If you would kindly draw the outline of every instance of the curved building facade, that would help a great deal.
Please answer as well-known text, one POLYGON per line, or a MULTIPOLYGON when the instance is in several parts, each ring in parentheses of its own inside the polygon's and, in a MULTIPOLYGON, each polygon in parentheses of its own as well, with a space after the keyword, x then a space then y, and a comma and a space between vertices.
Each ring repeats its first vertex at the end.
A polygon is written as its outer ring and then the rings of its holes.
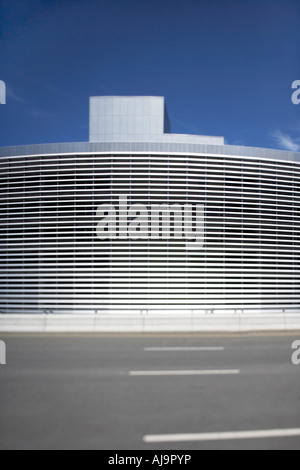
POLYGON ((90 143, 38 145, 0 149, 1 234, 0 257, 0 313, 104 313, 125 312, 150 313, 154 312, 211 313, 298 313, 300 309, 299 264, 300 238, 300 154, 275 150, 227 146, 222 137, 172 135, 163 98, 142 97, 138 98, 101 97, 91 99, 90 124, 90 143))

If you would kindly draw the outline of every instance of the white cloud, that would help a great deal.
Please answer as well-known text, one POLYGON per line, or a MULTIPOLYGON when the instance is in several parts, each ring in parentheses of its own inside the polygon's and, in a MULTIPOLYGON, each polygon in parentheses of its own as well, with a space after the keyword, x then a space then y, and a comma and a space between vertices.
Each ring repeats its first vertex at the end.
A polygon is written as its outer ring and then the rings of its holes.
POLYGON ((293 151, 295 152, 300 151, 300 137, 292 137, 289 135, 282 132, 281 130, 277 129, 271 133, 271 135, 278 147, 279 147, 286 150, 293 151))
POLYGON ((8 86, 7 87, 7 96, 8 98, 20 103, 26 104, 26 100, 24 99, 16 93, 8 86))
POLYGON ((47 112, 36 107, 31 107, 27 101, 18 94, 11 88, 7 86, 6 88, 7 92, 7 97, 11 100, 17 103, 18 103, 19 107, 27 113, 30 117, 34 118, 49 119, 53 119, 54 117, 55 116, 47 112))

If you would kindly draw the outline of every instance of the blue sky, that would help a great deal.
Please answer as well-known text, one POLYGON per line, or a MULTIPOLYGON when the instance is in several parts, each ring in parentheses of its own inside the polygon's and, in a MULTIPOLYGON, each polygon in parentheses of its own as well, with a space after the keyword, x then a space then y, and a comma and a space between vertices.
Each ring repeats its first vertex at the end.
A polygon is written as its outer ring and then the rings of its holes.
POLYGON ((7 88, 7 105, 0 105, 0 146, 50 142, 88 141, 88 97, 98 95, 157 95, 166 96, 173 132, 214 135, 224 135, 228 144, 232 144, 300 150, 300 105, 294 105, 291 100, 293 81, 300 80, 300 0, 46 0, 0 0, 0 80, 5 81, 7 88))

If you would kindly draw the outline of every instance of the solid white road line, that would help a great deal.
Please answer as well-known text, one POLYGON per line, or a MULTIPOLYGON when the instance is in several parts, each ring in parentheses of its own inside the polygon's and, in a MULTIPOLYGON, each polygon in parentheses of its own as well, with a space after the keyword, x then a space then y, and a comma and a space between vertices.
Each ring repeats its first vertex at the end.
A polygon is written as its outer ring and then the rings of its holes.
POLYGON ((220 375, 235 375, 240 374, 241 370, 173 370, 169 371, 130 371, 129 374, 131 376, 191 376, 220 375))
POLYGON ((291 437, 300 436, 300 427, 295 429, 268 430, 262 431, 251 431, 237 432, 215 433, 193 434, 181 434, 159 435, 147 435, 143 438, 144 442, 149 443, 163 443, 172 442, 213 441, 229 440, 252 439, 274 438, 285 437, 291 437))
POLYGON ((173 442, 212 441, 221 441, 241 439, 263 439, 275 437, 289 437, 300 436, 300 427, 295 429, 273 429, 265 431, 254 431, 232 432, 211 433, 203 434, 172 434, 150 435, 144 437, 144 442, 151 443, 173 442))
POLYGON ((155 352, 159 351, 166 352, 172 351, 177 352, 181 351, 185 352, 192 351, 224 351, 225 347, 147 347, 149 348, 144 348, 144 351, 149 352, 155 352))

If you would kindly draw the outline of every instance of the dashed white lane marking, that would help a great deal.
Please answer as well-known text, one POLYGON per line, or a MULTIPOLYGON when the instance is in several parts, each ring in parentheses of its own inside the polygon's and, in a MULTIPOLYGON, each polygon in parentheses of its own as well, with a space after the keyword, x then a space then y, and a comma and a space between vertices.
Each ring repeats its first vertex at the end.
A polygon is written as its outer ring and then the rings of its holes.
POLYGON ((291 437, 300 436, 300 428, 296 428, 294 429, 286 429, 258 431, 231 432, 217 433, 186 434, 153 435, 147 435, 143 438, 144 442, 149 443, 163 443, 172 442, 213 441, 229 440, 252 439, 274 438, 285 437, 291 437))
POLYGON ((171 371, 165 370, 167 371, 130 371, 129 374, 131 376, 195 376, 216 375, 237 375, 242 372, 239 370, 169 370, 171 371))
POLYGON ((226 349, 223 347, 148 347, 143 349, 145 350, 143 351, 150 352, 177 352, 184 351, 182 352, 197 351, 204 351, 202 352, 209 351, 223 351, 226 349))

